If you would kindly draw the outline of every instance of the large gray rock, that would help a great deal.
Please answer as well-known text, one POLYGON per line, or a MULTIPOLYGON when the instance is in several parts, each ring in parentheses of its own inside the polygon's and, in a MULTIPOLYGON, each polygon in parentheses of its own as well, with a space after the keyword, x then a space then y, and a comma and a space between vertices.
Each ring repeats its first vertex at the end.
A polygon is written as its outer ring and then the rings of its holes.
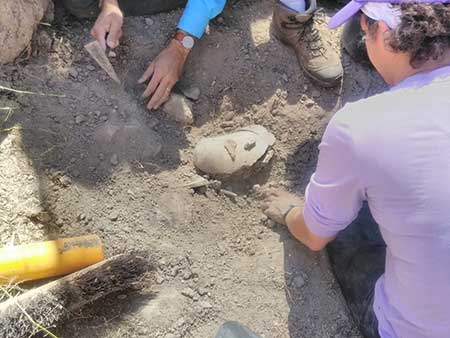
POLYGON ((36 27, 46 14, 48 9, 53 9, 53 4, 51 0, 0 0, 0 64, 12 62, 29 45, 36 27))

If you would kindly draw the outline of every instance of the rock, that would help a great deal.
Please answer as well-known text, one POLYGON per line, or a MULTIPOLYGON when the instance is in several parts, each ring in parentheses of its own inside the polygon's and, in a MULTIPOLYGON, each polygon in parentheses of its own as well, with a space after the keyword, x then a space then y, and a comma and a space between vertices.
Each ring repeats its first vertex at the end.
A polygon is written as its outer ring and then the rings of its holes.
POLYGON ((115 58, 117 56, 115 52, 111 50, 110 52, 109 50, 108 56, 112 58, 115 58))
POLYGON ((151 18, 145 18, 145 24, 149 26, 152 26, 154 24, 154 20, 151 18))
POLYGON ((315 104, 315 103, 312 99, 308 98, 304 101, 305 106, 308 108, 310 108, 314 106, 315 104))
POLYGON ((84 115, 80 114, 81 115, 77 115, 75 119, 75 121, 77 124, 81 124, 81 123, 85 122, 86 119, 84 115))
POLYGON ((64 175, 59 178, 59 182, 60 182, 62 186, 67 187, 72 183, 72 181, 69 176, 64 175))
POLYGON ((189 298, 193 299, 195 295, 195 294, 194 290, 188 287, 184 289, 181 292, 182 295, 189 298))
POLYGON ((166 112, 169 117, 178 122, 188 125, 192 124, 194 121, 192 110, 192 104, 187 99, 180 95, 176 94, 171 94, 170 98, 164 105, 162 109, 166 112))
POLYGON ((91 65, 88 65, 86 66, 87 70, 92 71, 94 71, 96 69, 95 66, 91 65))
POLYGON ((235 114, 235 112, 233 111, 229 111, 225 113, 223 117, 225 119, 223 120, 230 121, 234 118, 235 114))
POLYGON ((208 292, 208 290, 207 289, 203 287, 199 287, 197 291, 200 296, 205 296, 208 292))
POLYGON ((294 277, 293 282, 292 281, 293 286, 299 289, 303 287, 305 284, 306 283, 304 277, 301 275, 296 275, 298 276, 294 277))
POLYGON ((112 165, 116 166, 120 163, 119 162, 117 154, 113 154, 111 157, 110 161, 112 165))
POLYGON ((201 92, 199 88, 197 87, 181 87, 180 89, 185 96, 190 99, 194 101, 196 101, 199 99, 201 92))
POLYGON ((213 308, 213 307, 209 302, 205 301, 199 301, 198 304, 201 308, 206 310, 209 309, 213 308))
POLYGON ((77 78, 78 76, 79 75, 77 70, 73 68, 72 67, 69 71, 69 75, 73 78, 77 78))
POLYGON ((109 219, 112 221, 117 221, 119 217, 119 216, 118 212, 113 211, 109 216, 109 219))
MULTIPOLYGON (((20 55, 21 52, 29 46, 34 32, 38 24, 42 20, 48 9, 52 9, 50 0, 2 0, 0 3, 0 60, 0 64, 5 64, 11 62, 20 55)), ((49 12, 49 17, 51 16, 49 12)))
POLYGON ((121 294, 117 296, 117 299, 121 300, 125 300, 127 297, 127 295, 123 294, 121 294))
POLYGON ((197 188, 205 186, 207 186, 211 183, 208 180, 203 177, 199 175, 195 175, 193 176, 192 176, 189 183, 185 185, 185 187, 192 188, 197 188))

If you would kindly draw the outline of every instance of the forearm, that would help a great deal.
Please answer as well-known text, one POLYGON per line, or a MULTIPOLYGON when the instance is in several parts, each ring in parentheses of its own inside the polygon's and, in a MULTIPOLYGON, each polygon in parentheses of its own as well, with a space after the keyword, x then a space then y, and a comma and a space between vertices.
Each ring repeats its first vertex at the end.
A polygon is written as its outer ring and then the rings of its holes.
POLYGON ((310 231, 307 226, 304 219, 303 214, 303 206, 299 206, 292 209, 286 216, 286 224, 289 230, 294 237, 299 241, 310 249, 314 251, 320 251, 325 247, 327 243, 335 238, 325 238, 317 236, 310 231))
POLYGON ((99 3, 99 7, 103 9, 105 7, 109 5, 113 5, 114 6, 119 7, 119 5, 118 0, 100 0, 99 3))

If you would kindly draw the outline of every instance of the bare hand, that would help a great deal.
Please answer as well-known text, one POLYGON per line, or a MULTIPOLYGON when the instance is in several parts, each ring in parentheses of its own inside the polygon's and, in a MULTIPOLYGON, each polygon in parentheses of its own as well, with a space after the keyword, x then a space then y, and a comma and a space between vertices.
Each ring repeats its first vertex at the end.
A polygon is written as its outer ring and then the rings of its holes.
POLYGON ((302 207, 303 203, 302 199, 296 195, 285 191, 280 189, 270 188, 262 189, 263 196, 263 202, 262 209, 265 215, 274 221, 279 224, 285 224, 285 217, 287 212, 291 206, 297 206, 302 207))
POLYGON ((147 87, 142 96, 146 98, 152 96, 147 105, 148 110, 158 109, 163 103, 167 101, 173 87, 179 79, 182 73, 184 65, 188 56, 189 50, 185 48, 176 40, 172 40, 166 49, 163 50, 149 66, 142 76, 138 81, 139 83, 143 83, 151 78, 151 79, 147 87))
POLYGON ((119 41, 122 35, 123 14, 116 0, 105 0, 102 5, 102 10, 97 19, 91 31, 91 35, 96 39, 104 50, 106 50, 106 47, 115 48, 119 45, 119 41), (107 32, 108 34, 106 39, 107 32))

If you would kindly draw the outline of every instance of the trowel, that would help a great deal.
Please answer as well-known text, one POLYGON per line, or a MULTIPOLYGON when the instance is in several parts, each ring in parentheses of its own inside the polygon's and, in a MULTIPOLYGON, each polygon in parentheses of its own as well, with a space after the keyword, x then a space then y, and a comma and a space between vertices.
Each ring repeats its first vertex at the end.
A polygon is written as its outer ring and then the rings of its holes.
POLYGON ((83 46, 84 47, 101 68, 117 83, 120 84, 120 80, 117 75, 105 52, 100 45, 97 40, 95 40, 83 46))

